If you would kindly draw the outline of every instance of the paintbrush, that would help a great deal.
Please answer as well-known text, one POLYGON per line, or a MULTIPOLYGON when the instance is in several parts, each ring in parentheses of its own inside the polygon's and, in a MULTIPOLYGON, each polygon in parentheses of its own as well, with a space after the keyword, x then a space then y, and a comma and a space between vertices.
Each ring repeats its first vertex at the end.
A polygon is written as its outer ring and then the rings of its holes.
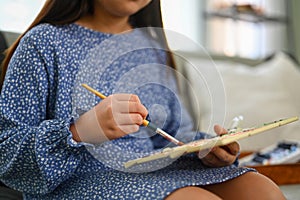
MULTIPOLYGON (((159 128, 154 124, 145 119, 143 121, 143 125, 154 131, 162 136, 169 141, 179 146, 184 144, 184 143, 178 140, 167 133, 161 129, 159 128)), ((86 84, 83 84, 81 85, 89 91, 93 93, 97 96, 101 98, 101 99, 105 99, 106 97, 105 95, 96 90, 92 88, 86 84)))

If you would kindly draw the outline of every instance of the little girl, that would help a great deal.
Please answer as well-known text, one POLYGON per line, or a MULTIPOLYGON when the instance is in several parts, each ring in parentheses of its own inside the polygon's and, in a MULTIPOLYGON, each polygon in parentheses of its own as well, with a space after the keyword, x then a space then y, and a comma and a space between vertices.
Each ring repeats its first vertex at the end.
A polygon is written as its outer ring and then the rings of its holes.
MULTIPOLYGON (((236 161, 239 150, 238 143, 232 143, 226 146, 213 148, 206 156, 188 155, 172 161, 164 160, 128 170, 124 169, 122 164, 126 161, 160 150, 170 144, 162 137, 141 126, 146 117, 183 142, 204 138, 205 134, 192 131, 193 123, 179 99, 174 71, 175 65, 163 34, 159 0, 48 0, 33 23, 8 51, 3 66, 1 85, 0 112, 0 178, 7 185, 24 193, 25 199, 209 199, 285 199, 278 187, 267 178, 251 169, 237 167, 236 161), (81 83, 86 83, 109 96, 102 100, 82 88, 81 83)), ((224 130, 219 126, 215 126, 216 134, 223 134, 224 130)))

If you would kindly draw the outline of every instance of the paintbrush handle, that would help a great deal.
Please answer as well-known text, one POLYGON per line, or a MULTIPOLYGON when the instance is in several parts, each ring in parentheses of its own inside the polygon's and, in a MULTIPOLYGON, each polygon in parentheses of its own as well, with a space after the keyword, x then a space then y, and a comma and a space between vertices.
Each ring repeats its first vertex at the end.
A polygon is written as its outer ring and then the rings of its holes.
POLYGON ((86 84, 83 84, 81 85, 89 91, 93 93, 97 96, 101 98, 101 99, 105 99, 107 97, 105 95, 96 90, 92 88, 86 84))

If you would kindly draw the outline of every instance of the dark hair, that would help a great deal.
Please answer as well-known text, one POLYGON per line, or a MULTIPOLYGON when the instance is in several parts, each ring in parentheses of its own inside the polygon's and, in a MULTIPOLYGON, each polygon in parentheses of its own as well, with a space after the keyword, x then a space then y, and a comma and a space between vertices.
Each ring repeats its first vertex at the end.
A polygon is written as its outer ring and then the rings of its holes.
MULTIPOLYGON (((6 56, 2 64, 2 71, 0 79, 0 91, 2 87, 9 62, 21 39, 28 31, 39 24, 44 23, 49 23, 55 25, 60 25, 72 23, 79 19, 79 18, 88 14, 93 14, 94 10, 94 0, 47 0, 39 13, 35 19, 25 32, 22 34, 6 52, 6 56)), ((130 21, 136 28, 145 27, 163 27, 160 5, 160 0, 152 0, 148 5, 130 17, 130 21)), ((166 39, 164 33, 160 33, 159 36, 160 42, 167 47, 166 39)), ((168 62, 171 66, 175 66, 172 58, 170 52, 168 62)))

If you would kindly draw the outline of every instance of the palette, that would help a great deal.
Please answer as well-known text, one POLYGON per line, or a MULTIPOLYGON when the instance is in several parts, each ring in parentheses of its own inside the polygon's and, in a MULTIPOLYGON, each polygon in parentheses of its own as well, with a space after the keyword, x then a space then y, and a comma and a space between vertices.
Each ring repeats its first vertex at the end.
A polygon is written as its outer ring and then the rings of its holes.
POLYGON ((136 159, 128 161, 129 162, 124 163, 124 167, 127 168, 131 167, 135 165, 152 161, 169 157, 170 158, 175 159, 181 156, 189 153, 198 152, 204 150, 210 149, 216 146, 221 146, 226 145, 235 141, 255 135, 287 124, 297 121, 300 118, 296 117, 292 117, 290 118, 282 119, 263 124, 263 125, 253 127, 253 128, 238 129, 237 131, 230 131, 229 133, 219 136, 213 137, 208 139, 204 139, 193 141, 192 142, 170 148, 169 147, 164 149, 160 152, 136 159))

